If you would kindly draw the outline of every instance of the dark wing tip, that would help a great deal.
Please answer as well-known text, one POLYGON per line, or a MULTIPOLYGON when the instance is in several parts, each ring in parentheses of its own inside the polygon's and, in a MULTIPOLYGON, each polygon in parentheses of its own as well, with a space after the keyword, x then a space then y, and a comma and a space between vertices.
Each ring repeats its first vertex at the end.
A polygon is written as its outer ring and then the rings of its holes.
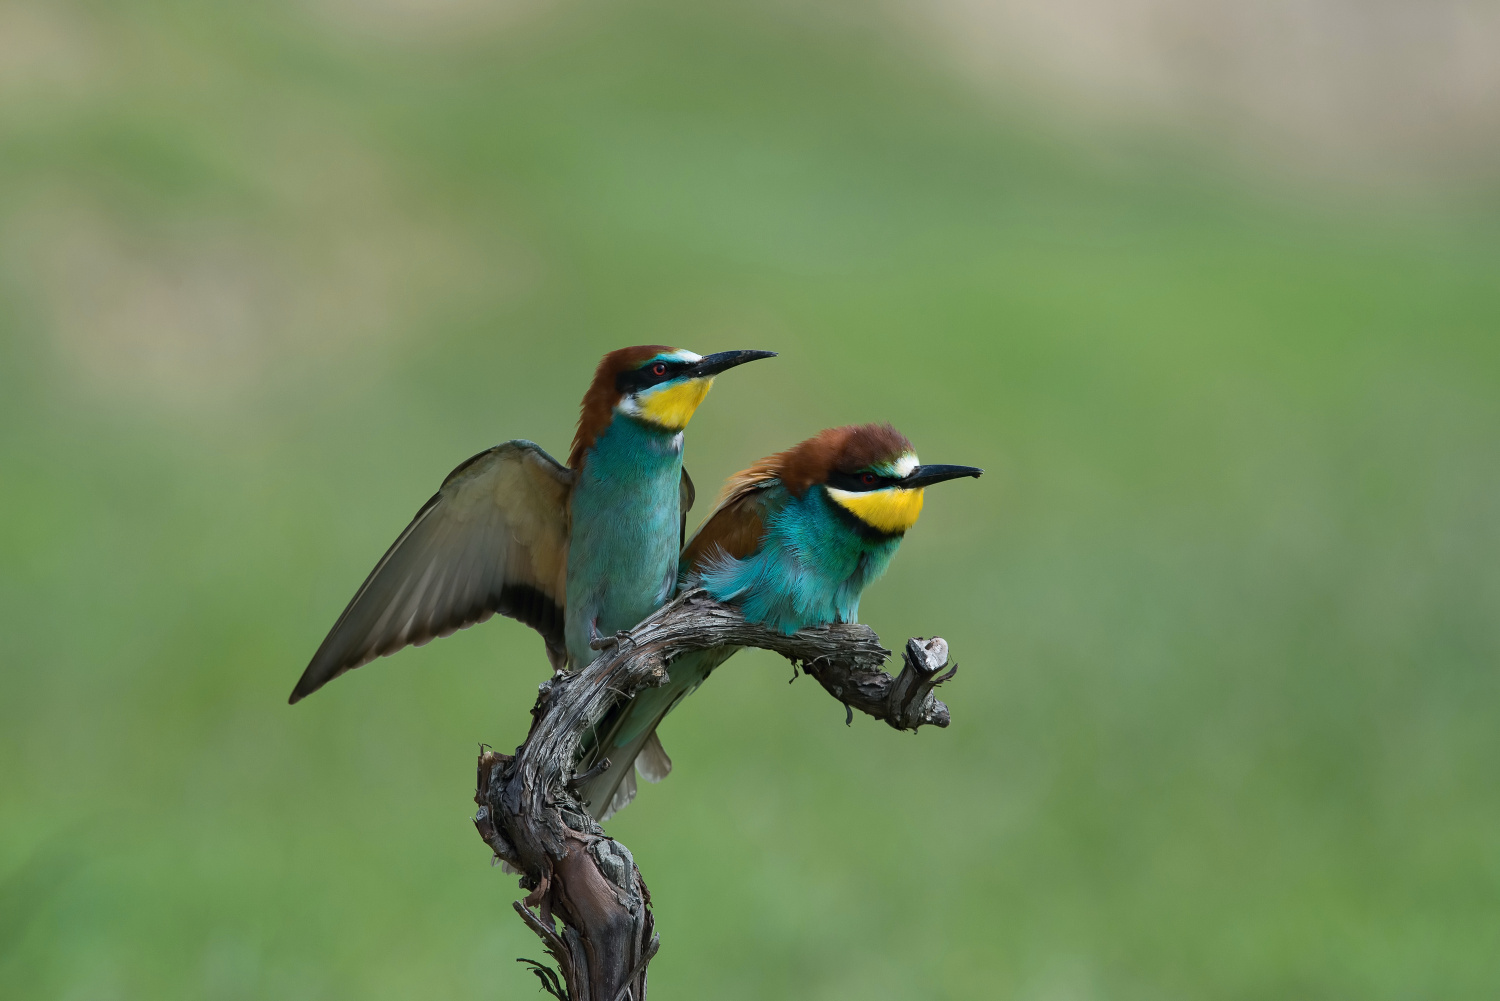
POLYGON ((294 705, 323 686, 323 682, 312 682, 310 669, 301 676, 288 699, 288 705, 294 705))
POLYGON ((329 670, 328 665, 319 663, 319 657, 315 656, 313 660, 303 672, 288 699, 288 704, 293 705, 322 688, 330 681, 346 671, 349 668, 329 670))

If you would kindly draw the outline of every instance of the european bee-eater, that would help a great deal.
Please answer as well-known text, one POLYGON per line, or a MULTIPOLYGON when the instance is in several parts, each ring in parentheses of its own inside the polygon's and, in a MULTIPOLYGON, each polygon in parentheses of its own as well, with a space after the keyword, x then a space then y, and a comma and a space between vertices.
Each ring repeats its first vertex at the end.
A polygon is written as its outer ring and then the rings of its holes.
POLYGON ((734 350, 705 356, 656 344, 619 349, 603 357, 584 400, 567 467, 559 464, 533 442, 517 439, 482 452, 457 467, 381 558, 317 650, 289 698, 293 704, 341 674, 411 644, 420 645, 501 613, 538 630, 554 668, 586 666, 596 655, 590 641, 632 627, 672 595, 693 485, 682 465, 683 432, 719 372, 775 352, 734 350))
MULTIPOLYGON (((790 634, 801 628, 856 620, 862 591, 885 571, 906 533, 921 514, 925 486, 959 477, 979 477, 983 470, 967 466, 920 464, 910 442, 887 423, 830 428, 786 451, 761 460, 729 480, 715 509, 682 551, 678 570, 684 587, 698 581, 715 600, 739 607, 747 620, 790 634)), ((636 793, 632 762, 648 781, 659 781, 672 767, 655 734, 659 721, 738 648, 722 647, 686 654, 668 666, 669 681, 660 687, 646 689, 608 713, 597 729, 603 737, 585 748, 577 770, 583 775, 607 757, 610 767, 580 784, 579 792, 596 818, 605 819, 629 802, 636 793)))

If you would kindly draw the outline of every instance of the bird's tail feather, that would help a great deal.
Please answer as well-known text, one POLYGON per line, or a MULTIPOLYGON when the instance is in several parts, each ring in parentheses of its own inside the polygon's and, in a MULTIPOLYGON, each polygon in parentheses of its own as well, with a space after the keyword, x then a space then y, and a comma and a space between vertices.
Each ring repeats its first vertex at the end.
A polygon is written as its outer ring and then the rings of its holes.
POLYGON ((654 727, 623 747, 606 752, 611 764, 608 768, 579 785, 578 792, 593 817, 600 821, 607 820, 633 800, 637 791, 635 772, 639 767, 643 777, 652 782, 660 781, 670 769, 670 760, 662 749, 654 727), (658 768, 665 761, 665 771, 658 768))
POLYGON ((659 723, 681 700, 697 688, 713 669, 734 653, 737 648, 717 648, 686 655, 669 666, 670 680, 661 687, 646 689, 616 709, 613 719, 603 725, 604 735, 580 762, 580 771, 585 771, 607 756, 611 767, 578 785, 578 793, 596 820, 605 820, 629 804, 636 794, 635 770, 649 782, 658 782, 670 772, 672 764, 655 733, 659 723))

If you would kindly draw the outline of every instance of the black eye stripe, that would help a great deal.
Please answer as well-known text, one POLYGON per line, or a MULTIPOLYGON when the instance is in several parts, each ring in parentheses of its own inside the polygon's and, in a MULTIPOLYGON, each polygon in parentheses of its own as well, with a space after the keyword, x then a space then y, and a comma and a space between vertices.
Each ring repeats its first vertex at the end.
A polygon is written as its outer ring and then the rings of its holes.
POLYGON ((622 393, 634 393, 658 384, 672 380, 693 366, 693 362, 676 360, 652 359, 636 369, 618 373, 616 377, 616 390, 622 393), (658 365, 664 365, 664 370, 660 376, 652 370, 658 365))

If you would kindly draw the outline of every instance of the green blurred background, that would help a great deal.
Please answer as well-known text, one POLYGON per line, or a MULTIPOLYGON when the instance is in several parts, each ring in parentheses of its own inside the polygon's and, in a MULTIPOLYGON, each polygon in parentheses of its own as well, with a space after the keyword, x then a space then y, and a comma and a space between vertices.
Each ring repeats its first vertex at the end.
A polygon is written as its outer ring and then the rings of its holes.
POLYGON ((515 746, 545 667, 536 637, 504 619, 359 670, 293 710, 284 700, 308 657, 374 560, 453 465, 494 442, 523 435, 562 455, 596 357, 624 343, 777 349, 781 358, 725 375, 689 430, 687 458, 704 500, 732 470, 832 423, 891 419, 930 461, 984 465, 986 478, 941 486, 862 614, 892 645, 913 634, 947 636, 962 670, 946 691, 955 725, 913 737, 856 719, 769 654, 741 654, 662 729, 677 770, 611 823, 650 883, 664 947, 652 967, 653 998, 1438 999, 1500 996, 1500 156, 1500 31, 1482 7, 1453 2, 1233 7, 1222 0, 752 4, 704 0, 401 0, 6 2, 0 16, 0 996, 22 1000, 535 997, 536 982, 512 959, 541 952, 510 910, 516 880, 493 868, 470 823, 476 745, 515 746))

